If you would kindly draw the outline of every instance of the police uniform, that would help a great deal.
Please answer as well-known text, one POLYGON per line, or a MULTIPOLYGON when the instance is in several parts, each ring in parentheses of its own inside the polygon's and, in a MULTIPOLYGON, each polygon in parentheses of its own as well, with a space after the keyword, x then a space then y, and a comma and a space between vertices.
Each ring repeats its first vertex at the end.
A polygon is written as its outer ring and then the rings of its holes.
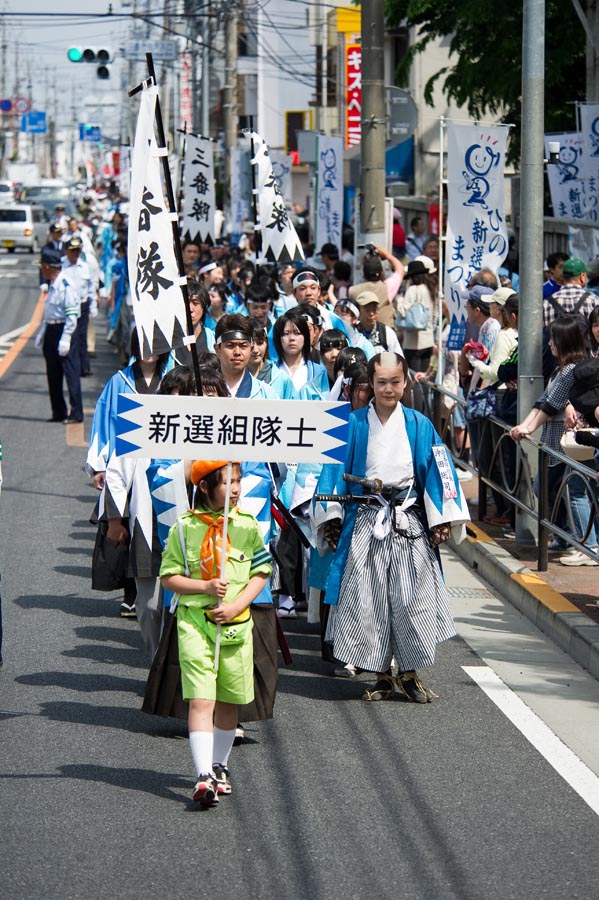
MULTIPOLYGON (((62 269, 74 283, 76 287, 79 304, 79 315, 77 327, 77 336, 80 359, 80 375, 85 376, 91 374, 90 363, 87 344, 87 334, 91 305, 95 297, 95 291, 88 264, 80 256, 73 265, 66 255, 62 261, 62 269)), ((74 249, 81 250, 83 245, 81 238, 75 236, 64 245, 64 250, 74 249)))
POLYGON ((78 339, 76 331, 79 312, 79 300, 75 284, 67 274, 61 272, 49 286, 45 305, 43 325, 43 351, 46 362, 46 369, 53 421, 63 421, 67 419, 83 421, 83 410, 80 377, 80 364, 78 339), (71 411, 67 410, 63 392, 63 379, 66 379, 71 411), (71 340, 67 355, 61 356, 58 345, 67 343, 67 339, 71 340))

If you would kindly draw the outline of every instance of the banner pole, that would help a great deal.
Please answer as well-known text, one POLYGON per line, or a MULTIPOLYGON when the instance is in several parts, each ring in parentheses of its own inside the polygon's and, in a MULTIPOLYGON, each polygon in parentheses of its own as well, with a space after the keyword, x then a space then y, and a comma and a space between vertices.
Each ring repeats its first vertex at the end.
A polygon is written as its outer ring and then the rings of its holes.
MULTIPOLYGON (((177 209, 167 154, 161 157, 168 204, 171 213, 176 213, 177 209)), ((185 273, 180 238, 178 220, 173 220, 171 224, 176 259, 180 277, 184 279, 185 273)), ((155 117, 157 136, 158 149, 167 149, 166 140, 163 124, 159 97, 156 98, 155 117)), ((189 345, 192 359, 192 363, 198 396, 202 396, 202 385, 195 339, 189 345)), ((194 332, 187 286, 186 282, 181 284, 181 289, 186 312, 186 322, 189 337, 194 339, 194 332)), ((157 85, 152 53, 146 53, 148 72, 153 85, 157 85)))
MULTIPOLYGON (((228 461, 227 466, 224 511, 222 541, 221 563, 219 576, 222 581, 225 577, 226 567, 226 546, 228 531, 229 510, 231 481, 232 475, 232 461, 228 461)), ((214 670, 218 673, 220 651, 221 629, 221 625, 217 623, 215 643, 215 651, 214 670)))

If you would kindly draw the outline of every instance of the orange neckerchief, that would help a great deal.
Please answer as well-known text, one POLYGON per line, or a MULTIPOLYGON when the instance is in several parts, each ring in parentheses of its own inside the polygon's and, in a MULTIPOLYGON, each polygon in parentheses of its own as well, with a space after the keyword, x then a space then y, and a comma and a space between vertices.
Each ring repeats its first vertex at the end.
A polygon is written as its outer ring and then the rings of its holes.
MULTIPOLYGON (((202 577, 207 580, 220 577, 222 561, 222 535, 224 520, 224 515, 215 513, 203 512, 194 509, 189 511, 201 521, 209 526, 203 539, 200 554, 200 569, 202 577)), ((228 533, 225 554, 225 566, 230 554, 230 539, 228 533)), ((231 517, 232 509, 228 515, 231 517)))

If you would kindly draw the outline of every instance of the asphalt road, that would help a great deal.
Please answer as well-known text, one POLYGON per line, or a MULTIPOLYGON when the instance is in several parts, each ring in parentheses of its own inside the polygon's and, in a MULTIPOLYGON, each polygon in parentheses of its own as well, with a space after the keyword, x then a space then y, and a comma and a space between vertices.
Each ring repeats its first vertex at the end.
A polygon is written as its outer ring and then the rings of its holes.
MULTIPOLYGON (((87 523, 96 497, 83 470, 85 440, 60 424, 47 424, 48 404, 42 358, 29 342, 0 380, 0 436, 4 450, 0 527, 5 663, 0 672, 0 896, 5 900, 140 900, 146 897, 281 900, 396 900, 505 900, 540 897, 556 900, 597 900, 595 852, 599 838, 598 817, 468 675, 464 666, 487 672, 496 651, 488 645, 477 653, 478 640, 496 641, 503 650, 518 647, 521 676, 541 638, 515 617, 492 612, 494 601, 483 597, 476 611, 455 608, 463 635, 440 647, 438 661, 428 680, 441 699, 424 707, 400 701, 372 704, 361 702, 362 683, 330 678, 320 660, 318 637, 304 619, 285 623, 295 663, 282 671, 274 720, 248 726, 249 741, 232 752, 234 794, 214 810, 200 811, 189 800, 193 778, 184 722, 149 717, 139 711, 147 667, 136 622, 118 618, 118 596, 90 591, 90 562, 95 530, 87 523)), ((581 732, 598 702, 592 687, 572 697, 562 734, 581 732)), ((90 409, 115 359, 100 341, 94 376, 84 383, 86 409, 90 409)), ((5 279, 0 259, 0 332, 15 329, 13 279, 5 279)), ((18 289, 32 293, 18 302, 22 310, 33 309, 37 296, 31 260, 22 256, 18 289)), ((474 577, 451 560, 451 584, 458 604, 461 586, 474 577)), ((565 690, 556 671, 549 705, 555 709, 565 690)))

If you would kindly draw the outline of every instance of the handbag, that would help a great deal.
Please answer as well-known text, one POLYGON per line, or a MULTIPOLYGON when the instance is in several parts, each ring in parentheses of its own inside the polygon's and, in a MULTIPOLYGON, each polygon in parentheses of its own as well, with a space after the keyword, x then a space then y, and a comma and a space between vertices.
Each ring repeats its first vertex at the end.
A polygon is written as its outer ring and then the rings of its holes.
POLYGON ((99 520, 92 558, 92 590, 103 591, 112 591, 124 588, 127 575, 129 556, 129 544, 116 544, 107 538, 108 523, 104 520, 99 520))
MULTIPOLYGON (((563 432, 560 441, 560 446, 563 453, 571 459, 580 462, 588 461, 593 459, 595 448, 591 446, 586 446, 576 442, 576 431, 571 429, 563 432)), ((579 429, 582 431, 588 431, 594 433, 597 429, 579 429)))
POLYGON ((467 421, 484 418, 496 414, 497 394, 494 386, 488 386, 470 392, 467 398, 465 412, 465 416, 467 421))
POLYGON ((398 316, 397 325, 407 331, 417 331, 426 329, 429 322, 429 311, 420 303, 414 303, 409 309, 404 316, 398 316))

